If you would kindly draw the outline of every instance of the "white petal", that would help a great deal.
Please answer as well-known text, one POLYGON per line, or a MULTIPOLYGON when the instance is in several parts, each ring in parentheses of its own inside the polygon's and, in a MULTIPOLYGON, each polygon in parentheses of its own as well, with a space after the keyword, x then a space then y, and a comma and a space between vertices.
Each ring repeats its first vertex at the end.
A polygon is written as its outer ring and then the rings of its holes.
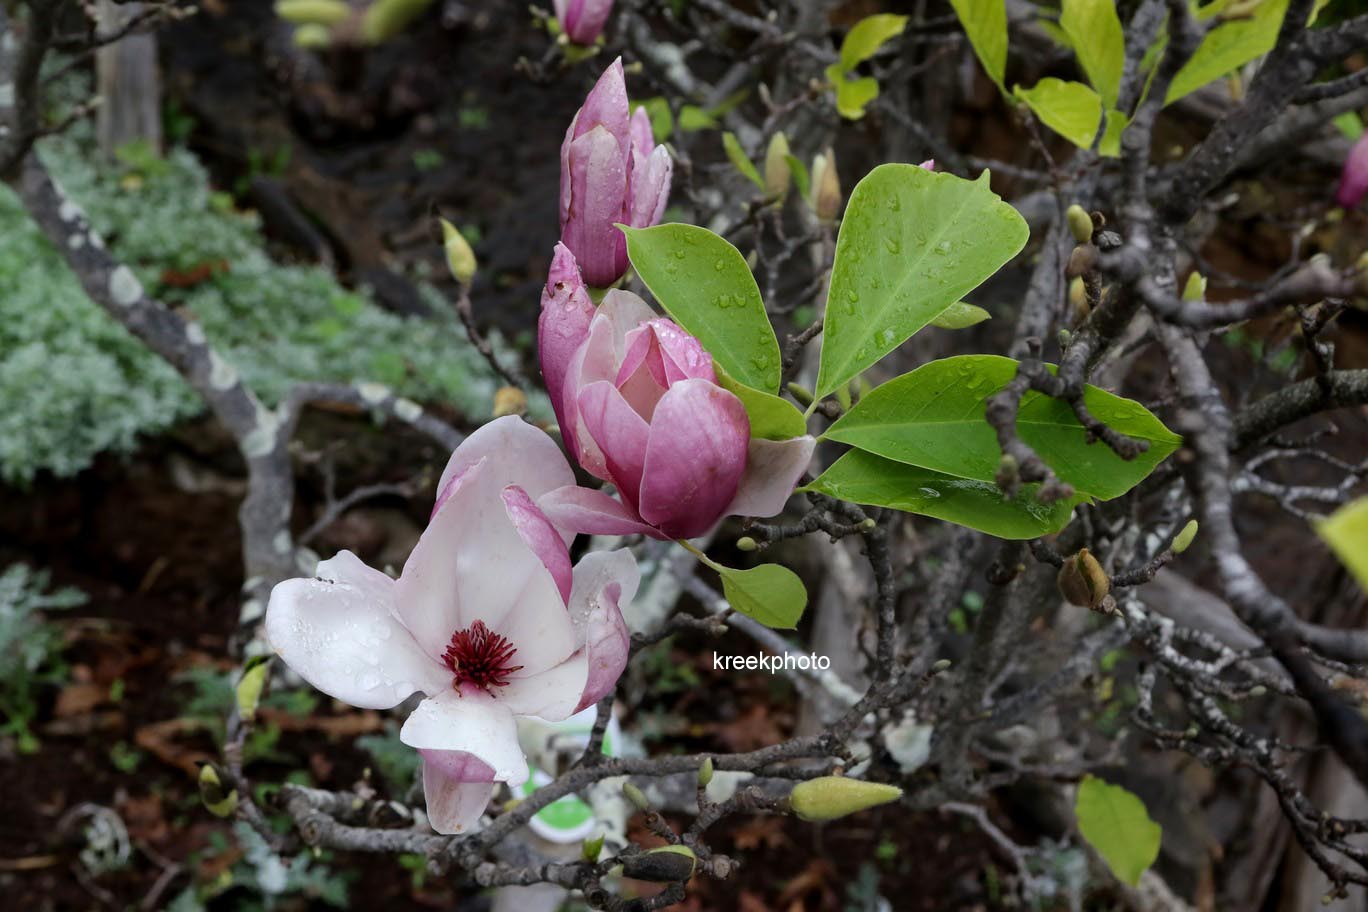
MULTIPOLYGON (((539 562, 535 569, 525 575, 525 585, 519 593, 510 596, 512 607, 498 620, 484 620, 492 630, 506 637, 517 650, 511 661, 513 665, 522 666, 522 674, 529 676, 540 673, 565 660, 577 649, 579 644, 569 611, 551 574, 539 562)), ((488 580, 491 588, 497 585, 498 580, 488 580)))
MULTIPOLYGON (((492 456, 489 483, 501 490, 504 486, 512 484, 523 488, 534 501, 554 488, 575 484, 573 471, 560 449, 549 435, 515 416, 505 416, 483 425, 459 445, 450 458, 437 485, 439 495, 453 477, 488 456, 492 456)), ((573 536, 572 532, 566 540, 568 545, 573 536)))
POLYGON ((611 583, 617 583, 620 588, 617 604, 620 609, 630 604, 638 589, 640 581, 640 572, 635 558, 629 549, 621 549, 611 552, 598 551, 585 554, 575 567, 570 603, 571 618, 576 630, 576 646, 584 645, 590 617, 604 588, 611 583))
POLYGON ((572 714, 580 701, 588 677, 588 658, 586 650, 579 650, 563 662, 537 674, 511 678, 507 686, 495 689, 496 697, 516 715, 533 715, 549 721, 558 721, 572 714))
POLYGON ((287 665, 316 688, 341 701, 363 708, 383 709, 397 705, 415 691, 433 692, 449 686, 450 676, 437 662, 427 656, 392 612, 396 583, 384 574, 368 567, 348 550, 318 565, 316 579, 293 579, 278 584, 272 592, 266 614, 265 631, 269 643, 287 665))
POLYGON ((473 687, 459 694, 449 689, 423 700, 406 721, 400 732, 401 742, 420 750, 459 751, 471 754, 493 770, 493 781, 507 782, 511 786, 521 785, 528 777, 527 763, 518 743, 515 723, 511 711, 497 700, 473 687))
POLYGON ((437 659, 443 654, 453 634, 481 620, 494 629, 517 604, 524 590, 546 578, 554 591, 554 584, 540 560, 524 542, 506 513, 496 457, 487 457, 461 472, 412 551, 397 583, 394 608, 426 653, 437 659))

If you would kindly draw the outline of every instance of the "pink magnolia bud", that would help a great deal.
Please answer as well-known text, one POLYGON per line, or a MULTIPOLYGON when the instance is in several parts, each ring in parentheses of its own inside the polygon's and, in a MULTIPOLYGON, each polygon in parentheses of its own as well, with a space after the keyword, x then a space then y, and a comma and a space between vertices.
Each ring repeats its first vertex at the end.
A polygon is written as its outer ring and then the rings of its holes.
POLYGON ((563 31, 572 42, 581 45, 591 45, 597 40, 604 28, 607 19, 613 7, 613 0, 554 0, 555 13, 563 31))
POLYGON ((814 442, 809 435, 781 441, 751 439, 748 417, 739 398, 717 384, 712 359, 697 339, 668 319, 658 317, 639 297, 621 290, 609 291, 596 311, 574 275, 574 259, 565 245, 558 245, 543 303, 538 340, 542 371, 568 449, 586 471, 614 485, 621 502, 598 491, 568 485, 537 501, 556 525, 579 532, 611 534, 641 533, 664 539, 697 537, 731 513, 764 516, 779 513, 811 456, 814 442))
POLYGON ((573 253, 589 286, 606 287, 616 281, 626 270, 628 263, 625 238, 615 226, 619 222, 634 227, 649 227, 659 222, 667 201, 673 165, 666 148, 654 144, 648 115, 641 109, 630 117, 622 65, 620 57, 604 72, 571 123, 561 149, 560 241, 573 253))
POLYGON ((1337 204, 1346 209, 1354 209, 1368 192, 1368 132, 1365 132, 1357 141, 1345 161, 1336 197, 1337 204))

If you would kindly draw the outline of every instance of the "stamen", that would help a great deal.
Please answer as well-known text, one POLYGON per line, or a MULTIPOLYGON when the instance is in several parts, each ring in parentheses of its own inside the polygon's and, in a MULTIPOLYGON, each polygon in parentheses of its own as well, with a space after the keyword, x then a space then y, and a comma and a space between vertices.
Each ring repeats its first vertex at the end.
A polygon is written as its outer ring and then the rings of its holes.
POLYGON ((508 676, 522 669, 522 665, 510 665, 517 650, 508 639, 492 631, 481 621, 477 620, 469 629, 455 631, 442 659, 453 674, 453 689, 459 693, 463 684, 473 684, 492 696, 491 688, 508 686, 508 676))

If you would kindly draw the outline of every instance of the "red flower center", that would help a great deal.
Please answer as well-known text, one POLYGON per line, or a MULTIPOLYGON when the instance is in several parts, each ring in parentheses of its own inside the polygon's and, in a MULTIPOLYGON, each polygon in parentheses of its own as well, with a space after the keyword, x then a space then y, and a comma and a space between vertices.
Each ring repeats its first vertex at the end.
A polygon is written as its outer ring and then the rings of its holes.
POLYGON ((463 684, 470 683, 492 695, 491 688, 508 686, 508 676, 520 670, 523 666, 510 664, 517 650, 508 639, 492 631, 481 621, 477 620, 470 628, 454 632, 443 657, 445 663, 454 675, 453 688, 459 693, 463 684))

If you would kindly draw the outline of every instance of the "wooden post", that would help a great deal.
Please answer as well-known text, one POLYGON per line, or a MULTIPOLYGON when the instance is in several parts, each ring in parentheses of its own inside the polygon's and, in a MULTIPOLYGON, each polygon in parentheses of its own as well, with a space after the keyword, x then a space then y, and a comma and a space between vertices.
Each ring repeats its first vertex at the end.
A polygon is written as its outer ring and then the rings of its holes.
MULTIPOLYGON (((160 86, 155 35, 150 32, 129 36, 97 51, 98 92, 102 100, 98 113, 98 136, 101 149, 107 156, 130 141, 144 140, 160 153, 162 145, 162 121, 160 86)), ((99 0, 98 15, 101 33, 108 33, 123 26, 143 9, 142 3, 117 4, 109 0, 99 0)))

